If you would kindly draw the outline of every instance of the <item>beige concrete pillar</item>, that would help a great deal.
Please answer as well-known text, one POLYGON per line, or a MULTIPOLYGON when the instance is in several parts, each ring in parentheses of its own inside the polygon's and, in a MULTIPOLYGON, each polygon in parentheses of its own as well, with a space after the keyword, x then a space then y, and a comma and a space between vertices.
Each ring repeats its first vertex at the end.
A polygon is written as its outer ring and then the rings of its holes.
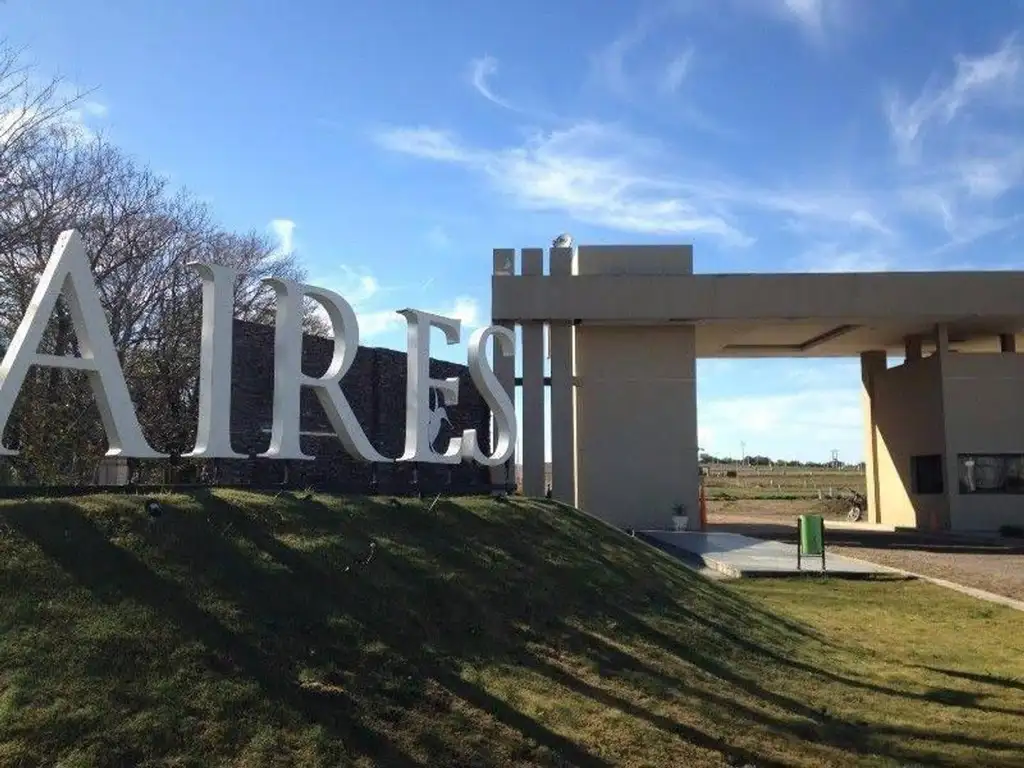
POLYGON ((935 325, 934 333, 934 337, 936 352, 940 357, 948 354, 949 350, 948 326, 943 323, 935 325))
MULTIPOLYGON (((546 493, 545 480, 545 398, 544 375, 544 323, 532 321, 522 323, 522 440, 523 494, 529 496, 542 496, 546 493)), ((521 251, 523 275, 543 275, 543 250, 538 248, 526 248, 521 251)))
POLYGON ((861 353, 862 402, 864 414, 864 439, 867 509, 867 518, 869 522, 882 523, 881 503, 878 473, 878 446, 879 438, 874 407, 874 377, 887 369, 887 356, 885 351, 877 350, 861 353))
MULTIPOLYGON (((496 377, 515 404, 515 355, 493 355, 493 364, 496 377)), ((515 275, 515 249, 507 248, 493 250, 494 264, 492 280, 515 275)), ((515 456, 503 465, 491 468, 491 485, 510 485, 515 482, 515 456)), ((508 328, 515 333, 515 322, 509 322, 507 318, 494 318, 491 323, 508 328)), ((492 436, 491 449, 494 449, 494 441, 492 436)))
POLYGON ((1006 353, 1016 353, 1016 336, 1013 334, 1000 334, 999 339, 1001 352, 1006 353))
POLYGON ((697 421, 695 375, 695 335, 693 325, 640 327, 590 326, 584 324, 576 327, 577 403, 577 487, 578 507, 615 525, 640 529, 665 529, 671 527, 674 505, 682 503, 694 524, 698 515, 697 421))
MULTIPOLYGON (((549 351, 551 380, 550 403, 552 481, 552 497, 570 505, 576 505, 574 390, 573 385, 573 326, 569 322, 549 323, 549 351)), ((550 271, 552 275, 571 274, 573 252, 571 248, 553 248, 550 252, 550 271)))
POLYGON ((920 336, 910 336, 905 339, 905 358, 907 362, 922 359, 922 340, 920 336))
MULTIPOLYGON (((698 516, 697 420, 695 374, 695 328, 691 325, 670 323, 667 317, 664 324, 648 326, 585 324, 575 326, 577 506, 621 528, 664 529, 671 527, 674 506, 681 503, 694 524, 698 516)), ((583 246, 577 249, 574 274, 691 274, 693 250, 688 246, 653 246, 649 247, 583 246)))

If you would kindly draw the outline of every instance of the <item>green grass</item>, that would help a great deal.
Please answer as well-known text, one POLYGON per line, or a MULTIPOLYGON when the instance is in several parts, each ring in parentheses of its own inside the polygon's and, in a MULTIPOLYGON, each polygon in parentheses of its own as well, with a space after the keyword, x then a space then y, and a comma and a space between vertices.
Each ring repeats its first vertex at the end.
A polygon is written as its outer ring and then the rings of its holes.
POLYGON ((308 500, 227 491, 163 498, 164 515, 150 520, 138 498, 104 496, 0 505, 0 764, 82 766, 581 765, 585 766, 820 765, 1024 765, 1024 615, 919 583, 793 581, 728 585, 705 580, 659 552, 556 504, 522 499, 442 501, 431 511, 421 502, 314 497, 308 500))

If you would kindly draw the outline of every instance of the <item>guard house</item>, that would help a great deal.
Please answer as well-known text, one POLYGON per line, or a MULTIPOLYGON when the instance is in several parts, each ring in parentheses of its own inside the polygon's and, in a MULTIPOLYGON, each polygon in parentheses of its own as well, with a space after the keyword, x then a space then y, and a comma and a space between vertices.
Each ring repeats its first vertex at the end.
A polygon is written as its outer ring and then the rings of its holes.
MULTIPOLYGON (((588 246, 549 249, 495 249, 491 299, 494 323, 521 328, 521 380, 517 380, 513 358, 497 356, 496 373, 510 394, 522 383, 522 492, 539 496, 545 492, 545 386, 550 386, 552 495, 621 527, 667 529, 676 503, 696 511, 698 494, 695 362, 698 357, 860 357, 869 521, 938 530, 993 530, 1005 525, 1024 526, 1024 355, 1016 353, 1024 326, 1024 272, 946 272, 819 274, 693 274, 691 245, 667 246, 588 246)), ((500 468, 495 479, 501 483, 508 468, 500 468)))

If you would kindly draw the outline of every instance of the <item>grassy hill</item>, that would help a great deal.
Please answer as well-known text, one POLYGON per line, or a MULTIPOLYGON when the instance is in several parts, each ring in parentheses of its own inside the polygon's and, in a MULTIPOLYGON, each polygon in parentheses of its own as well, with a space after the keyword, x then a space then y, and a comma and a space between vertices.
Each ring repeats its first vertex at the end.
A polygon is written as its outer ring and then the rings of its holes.
POLYGON ((705 580, 659 552, 556 504, 544 501, 468 499, 430 503, 317 496, 308 499, 227 491, 161 498, 163 514, 151 518, 137 496, 0 503, 0 764, 82 766, 579 765, 583 766, 820 765, 1024 765, 1024 716, 1024 615, 913 583, 840 584, 818 580, 732 587, 705 580), (924 646, 946 630, 971 641, 973 655, 964 662, 953 645, 924 646))

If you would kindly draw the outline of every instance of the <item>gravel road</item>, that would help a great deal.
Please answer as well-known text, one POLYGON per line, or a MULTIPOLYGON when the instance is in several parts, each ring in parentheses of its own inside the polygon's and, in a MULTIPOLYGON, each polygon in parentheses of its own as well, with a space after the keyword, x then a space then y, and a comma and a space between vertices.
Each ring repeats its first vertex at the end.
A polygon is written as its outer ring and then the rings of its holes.
MULTIPOLYGON (((1024 601, 1024 541, 1016 539, 977 537, 919 532, 893 532, 832 529, 827 533, 826 541, 828 552, 858 558, 1018 599, 1024 601)), ((752 500, 742 503, 710 504, 708 522, 711 529, 726 530, 767 539, 796 542, 795 517, 811 509, 786 508, 776 502, 758 510, 758 502, 752 500)))

